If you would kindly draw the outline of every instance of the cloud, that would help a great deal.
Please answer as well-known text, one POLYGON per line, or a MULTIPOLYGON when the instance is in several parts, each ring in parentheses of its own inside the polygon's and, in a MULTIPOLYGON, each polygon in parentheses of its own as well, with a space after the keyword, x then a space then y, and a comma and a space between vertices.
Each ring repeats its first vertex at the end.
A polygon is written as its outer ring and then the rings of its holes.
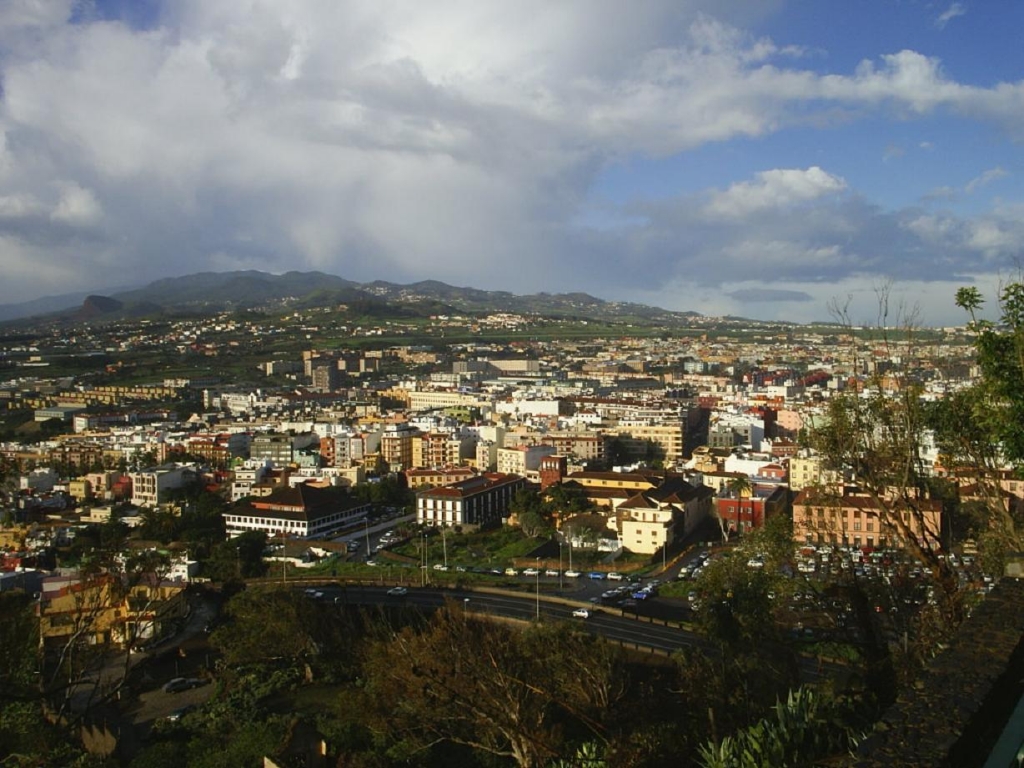
POLYGON ((977 177, 971 180, 965 185, 964 190, 967 194, 972 194, 981 187, 985 186, 994 181, 1009 175, 1007 171, 1001 167, 996 167, 987 170, 977 177))
POLYGON ((900 146, 892 144, 887 145, 883 154, 883 162, 887 162, 892 159, 896 159, 905 155, 905 149, 900 146))
POLYGON ((56 222, 73 226, 88 226, 98 223, 102 216, 102 209, 95 195, 91 190, 83 188, 74 182, 65 182, 60 185, 60 195, 56 206, 51 215, 51 219, 56 222))
POLYGON ((946 185, 933 188, 926 193, 921 200, 924 202, 931 202, 943 200, 952 200, 956 198, 956 191, 953 187, 946 185))
POLYGON ((318 269, 361 280, 430 278, 522 292, 581 288, 597 294, 654 291, 672 281, 712 289, 748 273, 771 289, 795 280, 817 285, 870 274, 955 276, 971 269, 994 269, 1014 257, 1018 224, 1010 211, 993 211, 974 220, 927 221, 922 210, 886 210, 860 197, 852 182, 820 166, 771 168, 673 199, 630 202, 594 213, 593 186, 602 171, 624 158, 677 158, 707 144, 768 136, 795 127, 825 129, 837 119, 915 119, 948 112, 1003 128, 1011 138, 1024 138, 1024 84, 966 85, 948 77, 938 59, 907 49, 866 61, 849 72, 813 70, 827 59, 742 30, 753 14, 772 13, 780 3, 655 0, 630 9, 610 0, 508 3, 454 2, 426 5, 380 1, 331 4, 187 0, 162 5, 142 29, 114 19, 71 18, 74 4, 21 1, 0 22, 0 232, 5 247, 0 302, 64 291, 77 274, 128 273, 153 278, 217 268, 318 269), (612 228, 585 225, 599 217, 622 223, 612 228))
POLYGON ((727 292, 725 295, 739 302, 754 303, 803 302, 813 301, 811 295, 805 292, 779 289, 756 289, 752 288, 727 292))
POLYGON ((944 29, 948 22, 955 18, 966 14, 966 8, 960 3, 956 2, 951 4, 948 8, 935 19, 935 26, 940 29, 944 29))
POLYGON ((795 169, 778 169, 760 172, 754 182, 738 182, 722 192, 713 195, 705 210, 710 214, 726 217, 744 216, 759 210, 780 208, 814 200, 824 196, 837 194, 846 188, 846 181, 824 171, 819 167, 813 166, 805 170, 795 169))

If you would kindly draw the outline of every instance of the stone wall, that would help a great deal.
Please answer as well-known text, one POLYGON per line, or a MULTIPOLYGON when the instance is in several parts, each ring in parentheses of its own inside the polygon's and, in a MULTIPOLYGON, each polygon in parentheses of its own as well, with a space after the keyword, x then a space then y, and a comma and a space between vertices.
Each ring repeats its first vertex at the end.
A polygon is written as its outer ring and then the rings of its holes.
POLYGON ((960 768, 983 766, 1024 692, 1024 580, 1007 577, 1000 581, 959 630, 948 648, 937 656, 921 679, 900 697, 877 724, 871 735, 861 743, 858 754, 846 764, 858 768, 877 768, 893 766, 916 766, 960 768))

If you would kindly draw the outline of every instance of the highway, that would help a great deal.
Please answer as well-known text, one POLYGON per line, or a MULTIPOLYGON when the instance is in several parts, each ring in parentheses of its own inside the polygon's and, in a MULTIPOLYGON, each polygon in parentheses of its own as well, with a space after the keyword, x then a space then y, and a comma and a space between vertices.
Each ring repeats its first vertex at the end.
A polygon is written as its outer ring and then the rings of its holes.
MULTIPOLYGON (((337 605, 402 606, 427 610, 449 605, 475 615, 524 621, 551 620, 573 622, 590 632, 637 651, 667 655, 689 648, 711 648, 711 643, 696 633, 676 624, 623 614, 619 610, 566 601, 554 600, 542 596, 483 591, 410 587, 404 595, 389 594, 386 586, 350 584, 307 587, 320 595, 316 600, 337 605), (588 619, 573 618, 572 610, 585 606, 592 613, 588 619)), ((800 663, 801 675, 805 682, 815 682, 825 678, 843 677, 850 673, 850 669, 843 665, 802 655, 800 663)))

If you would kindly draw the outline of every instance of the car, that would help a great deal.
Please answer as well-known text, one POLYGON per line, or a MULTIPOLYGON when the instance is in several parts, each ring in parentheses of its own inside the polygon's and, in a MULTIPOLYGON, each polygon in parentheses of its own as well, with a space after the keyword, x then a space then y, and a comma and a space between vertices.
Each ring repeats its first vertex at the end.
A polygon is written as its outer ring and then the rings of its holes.
POLYGON ((550 577, 557 577, 560 575, 560 571, 557 569, 549 569, 544 570, 544 575, 550 577))
POLYGON ((203 685, 204 681, 197 678, 185 678, 180 677, 172 679, 165 684, 163 688, 165 693, 177 693, 192 689, 203 685))
POLYGON ((188 705, 175 709, 164 718, 169 722, 177 722, 187 714, 195 709, 194 705, 188 705))
POLYGON ((517 576, 518 572, 516 568, 512 567, 505 568, 504 575, 507 576, 517 576))
POLYGON ((591 616, 591 611, 586 608, 578 608, 572 611, 573 618, 587 619, 591 616))
POLYGON ((604 572, 597 571, 593 571, 588 574, 588 577, 592 580, 605 580, 606 576, 604 572))
POLYGON ((606 575, 608 580, 617 581, 621 581, 624 579, 623 575, 617 572, 610 572, 606 575))
POLYGON ((393 596, 402 596, 406 595, 408 591, 406 587, 397 586, 387 590, 387 594, 393 596))
POLYGON ((538 576, 540 572, 537 568, 530 567, 525 569, 522 573, 523 576, 538 576))
POLYGON ((574 570, 567 570, 564 575, 568 578, 578 578, 581 576, 581 572, 574 570))

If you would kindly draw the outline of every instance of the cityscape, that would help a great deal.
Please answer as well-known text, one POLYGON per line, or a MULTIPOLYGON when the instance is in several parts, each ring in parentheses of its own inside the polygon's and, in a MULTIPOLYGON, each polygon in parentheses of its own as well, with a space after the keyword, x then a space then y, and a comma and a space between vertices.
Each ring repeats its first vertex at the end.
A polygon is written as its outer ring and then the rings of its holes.
MULTIPOLYGON (((1009 453, 972 454, 999 437, 975 404, 977 445, 954 410, 994 381, 990 344, 1012 342, 1012 331, 969 319, 979 296, 965 288, 955 299, 966 311, 964 325, 942 329, 763 323, 735 318, 628 318, 446 308, 439 314, 418 314, 423 297, 410 290, 387 306, 313 305, 294 296, 229 308, 163 308, 135 318, 116 300, 91 297, 75 310, 7 323, 0 350, 3 367, 3 595, 12 665, 5 673, 42 707, 4 733, 10 744, 46 731, 61 735, 32 758, 56 765, 75 753, 104 765, 224 764, 329 765, 355 759, 398 760, 388 750, 423 748, 422 764, 473 764, 489 753, 526 766, 585 759, 655 765, 674 754, 701 765, 736 765, 714 729, 771 729, 775 703, 847 719, 820 737, 819 757, 890 755, 869 733, 929 669, 938 648, 964 636, 991 600, 1017 600, 1012 529, 1024 492, 1009 453), (656 731, 642 747, 617 723, 642 690, 660 700, 656 731), (533 676, 525 690, 504 690, 481 669, 453 672, 454 654, 492 654, 491 663, 533 676), (534 714, 481 735, 480 716, 514 692, 534 714), (584 667, 587 683, 565 685, 563 665, 584 667), (729 672, 716 669, 724 654, 747 659, 729 672), (451 676, 452 686, 425 698, 421 690, 451 676), (417 653, 441 666, 422 672, 417 653)), ((963 748, 994 750, 964 723, 948 723, 963 748)), ((994 642, 995 677, 1013 664, 994 642)))
POLYGON ((1020 768, 1024 763, 1024 62, 1021 0, 647 0, 630 4, 605 0, 345 0, 0 0, 0 768, 1020 768))

